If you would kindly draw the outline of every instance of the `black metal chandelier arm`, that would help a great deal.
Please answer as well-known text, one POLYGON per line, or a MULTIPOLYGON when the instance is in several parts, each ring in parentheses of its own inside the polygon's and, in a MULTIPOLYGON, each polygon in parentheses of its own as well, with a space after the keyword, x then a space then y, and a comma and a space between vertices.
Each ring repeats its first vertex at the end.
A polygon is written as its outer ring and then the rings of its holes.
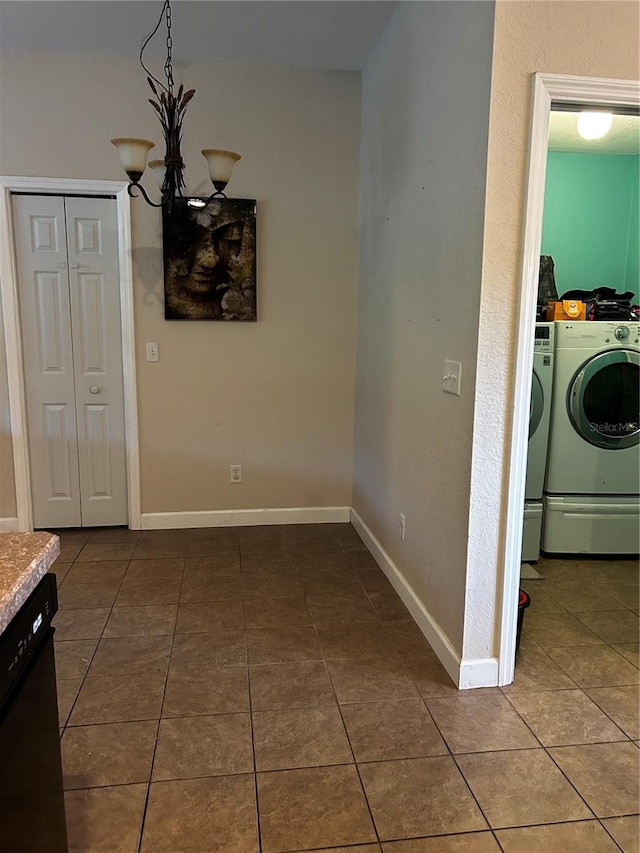
POLYGON ((226 194, 221 190, 217 190, 205 200, 203 207, 207 205, 211 202, 217 199, 227 199, 226 194))
POLYGON ((137 183, 129 183, 127 190, 130 197, 134 198, 138 197, 138 193, 134 192, 134 190, 138 190, 145 200, 150 206, 159 208, 163 206, 163 201, 156 203, 151 200, 144 188, 141 184, 137 183))
MULTIPOLYGON (((170 89, 153 75, 144 63, 143 54, 148 44, 158 31, 163 19, 167 14, 168 11, 170 15, 170 4, 169 0, 164 0, 161 14, 155 27, 153 30, 144 40, 141 47, 139 57, 139 62, 146 74, 166 92, 169 93, 170 89)), ((171 85, 173 80, 169 77, 171 85)))

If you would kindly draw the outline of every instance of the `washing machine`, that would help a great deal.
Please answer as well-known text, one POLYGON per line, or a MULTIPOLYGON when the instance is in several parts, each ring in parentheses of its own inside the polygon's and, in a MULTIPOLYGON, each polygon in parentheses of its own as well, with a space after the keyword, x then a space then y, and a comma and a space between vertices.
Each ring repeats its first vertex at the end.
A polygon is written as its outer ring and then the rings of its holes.
POLYGON ((600 321, 560 322, 555 323, 554 380, 547 465, 544 490, 543 550, 550 553, 635 554, 640 550, 640 324, 632 322, 600 321))
POLYGON ((553 382, 554 323, 536 323, 534 342, 534 355, 529 424, 529 434, 525 492, 524 518, 521 559, 525 562, 535 561, 539 558, 542 529, 543 507, 542 502, 550 418, 553 382))

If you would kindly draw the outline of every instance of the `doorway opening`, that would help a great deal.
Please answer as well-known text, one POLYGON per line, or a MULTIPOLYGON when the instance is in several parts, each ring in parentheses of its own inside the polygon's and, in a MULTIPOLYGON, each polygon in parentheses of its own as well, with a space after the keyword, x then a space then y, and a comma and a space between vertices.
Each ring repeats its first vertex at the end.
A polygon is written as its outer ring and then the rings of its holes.
POLYGON ((502 596, 499 668, 499 685, 511 684, 514 675, 520 574, 524 496, 534 349, 534 339, 544 203, 550 113, 553 107, 563 108, 567 105, 638 109, 640 105, 640 88, 637 81, 616 80, 538 73, 533 76, 532 108, 530 128, 529 163, 524 220, 523 250, 521 268, 521 296, 519 312, 518 345, 508 492, 504 582, 502 596))

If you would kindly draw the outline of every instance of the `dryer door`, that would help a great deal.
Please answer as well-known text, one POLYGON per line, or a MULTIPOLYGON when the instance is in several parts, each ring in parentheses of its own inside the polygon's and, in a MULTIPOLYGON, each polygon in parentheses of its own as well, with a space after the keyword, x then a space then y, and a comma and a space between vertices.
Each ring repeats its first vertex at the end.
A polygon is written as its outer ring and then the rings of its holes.
POLYGON ((596 447, 614 450, 637 446, 640 440, 640 355, 636 350, 618 349, 597 354, 583 364, 573 378, 569 386, 567 397, 568 414, 573 427, 584 440, 596 447))

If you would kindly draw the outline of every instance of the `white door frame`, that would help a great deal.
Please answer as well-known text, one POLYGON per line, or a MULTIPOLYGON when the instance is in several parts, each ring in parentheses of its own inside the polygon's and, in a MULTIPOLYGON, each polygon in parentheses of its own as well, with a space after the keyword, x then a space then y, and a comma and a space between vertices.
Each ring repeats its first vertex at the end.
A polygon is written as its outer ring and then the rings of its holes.
POLYGON ((129 528, 140 529, 140 481, 133 308, 133 288, 130 201, 126 182, 116 181, 29 177, 0 177, 0 286, 6 350, 8 387, 16 498, 18 531, 33 531, 33 524, 23 363, 11 197, 12 192, 73 194, 87 196, 107 195, 116 197, 117 211, 118 257, 120 289, 126 456, 129 528))
POLYGON ((581 105, 640 106, 640 81, 635 81, 536 73, 533 77, 532 103, 530 124, 529 161, 525 200, 521 284, 514 403, 507 505, 507 521, 499 664, 499 685, 506 685, 513 681, 515 662, 515 649, 521 550, 530 402, 533 360, 533 351, 544 203, 549 120, 552 103, 572 103, 581 105))

